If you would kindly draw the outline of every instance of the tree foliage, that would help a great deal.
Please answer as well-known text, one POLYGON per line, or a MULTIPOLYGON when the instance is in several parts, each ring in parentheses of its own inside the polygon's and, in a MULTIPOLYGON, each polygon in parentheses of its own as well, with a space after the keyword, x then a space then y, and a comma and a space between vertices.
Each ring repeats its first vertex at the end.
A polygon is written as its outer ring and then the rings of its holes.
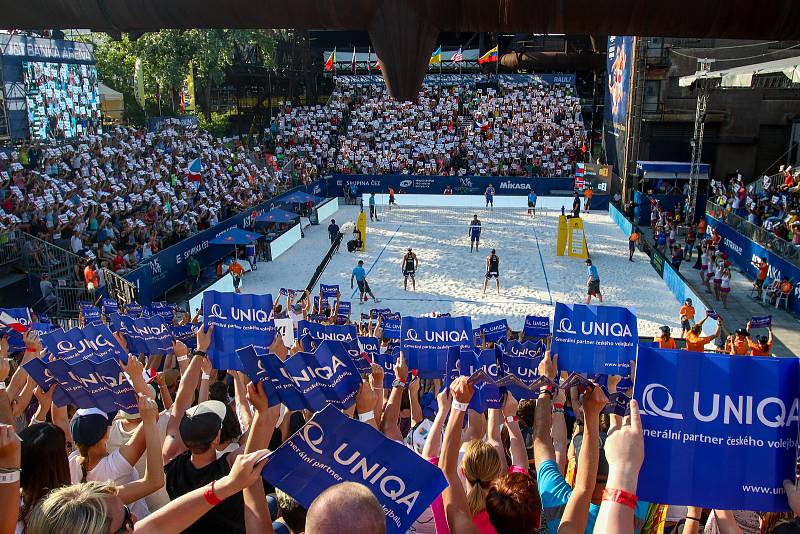
MULTIPOLYGON (((161 95, 161 113, 168 113, 179 104, 178 93, 187 75, 190 61, 194 64, 196 86, 203 85, 209 95, 210 89, 224 82, 226 69, 242 58, 255 59, 262 65, 272 66, 275 44, 272 32, 265 30, 195 29, 187 31, 165 30, 145 34, 133 41, 126 35, 120 40, 114 41, 104 35, 95 39, 95 53, 99 77, 102 82, 112 88, 123 93, 125 100, 125 119, 140 125, 146 115, 133 96, 133 77, 136 58, 141 58, 146 92, 147 114, 153 115, 159 113, 156 95, 161 95)), ((206 108, 206 118, 210 118, 210 110, 206 108)))

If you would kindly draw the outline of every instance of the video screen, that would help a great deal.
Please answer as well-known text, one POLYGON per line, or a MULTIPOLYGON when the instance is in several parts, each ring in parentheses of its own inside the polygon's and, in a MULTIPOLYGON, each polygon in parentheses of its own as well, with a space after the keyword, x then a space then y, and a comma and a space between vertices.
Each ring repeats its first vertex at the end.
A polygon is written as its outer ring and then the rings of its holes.
POLYGON ((90 65, 42 62, 23 62, 25 93, 31 139, 45 141, 68 139, 86 135, 102 133, 102 126, 96 66, 90 65))

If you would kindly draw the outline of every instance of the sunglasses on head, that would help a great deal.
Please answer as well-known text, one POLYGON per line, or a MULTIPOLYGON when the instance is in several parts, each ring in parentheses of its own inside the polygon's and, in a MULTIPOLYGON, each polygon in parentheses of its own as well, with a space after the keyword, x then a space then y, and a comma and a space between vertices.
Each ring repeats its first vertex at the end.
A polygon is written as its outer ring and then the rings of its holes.
POLYGON ((132 532, 133 530, 134 523, 131 511, 127 505, 123 505, 124 516, 122 524, 119 529, 115 530, 112 534, 122 534, 128 532, 132 532))

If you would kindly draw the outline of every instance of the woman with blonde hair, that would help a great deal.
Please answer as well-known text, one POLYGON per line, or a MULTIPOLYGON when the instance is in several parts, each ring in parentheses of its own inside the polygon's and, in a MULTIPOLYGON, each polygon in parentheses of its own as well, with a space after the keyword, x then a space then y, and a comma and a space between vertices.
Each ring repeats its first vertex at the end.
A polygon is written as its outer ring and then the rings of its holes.
POLYGON ((488 524, 488 517, 485 511, 485 503, 486 497, 492 484, 501 473, 502 466, 497 450, 489 443, 479 440, 473 440, 468 443, 460 466, 467 484, 467 498, 470 510, 473 516, 473 521, 477 524, 484 523, 488 524), (483 516, 478 520, 478 515, 483 516))

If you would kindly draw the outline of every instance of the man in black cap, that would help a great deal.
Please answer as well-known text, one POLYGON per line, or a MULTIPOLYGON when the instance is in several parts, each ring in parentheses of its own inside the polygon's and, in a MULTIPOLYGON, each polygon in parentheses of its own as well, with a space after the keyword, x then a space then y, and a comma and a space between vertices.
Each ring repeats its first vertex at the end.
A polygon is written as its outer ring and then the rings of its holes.
MULTIPOLYGON (((244 504, 241 492, 221 501, 215 496, 213 482, 229 473, 235 458, 244 451, 245 445, 218 458, 216 454, 220 439, 220 432, 228 407, 220 401, 208 400, 190 408, 200 381, 201 364, 209 347, 213 328, 206 330, 201 327, 197 333, 197 348, 181 381, 176 398, 171 409, 166 438, 162 450, 166 480, 166 488, 170 498, 175 499, 198 488, 206 486, 206 499, 216 506, 182 532, 190 534, 207 533, 244 533, 244 504)), ((278 404, 270 409, 261 385, 255 386, 249 384, 247 395, 255 411, 255 416, 249 430, 248 443, 252 450, 266 449, 271 438, 279 412, 278 404)), ((179 361, 187 355, 185 346, 177 346, 176 355, 179 361)))

